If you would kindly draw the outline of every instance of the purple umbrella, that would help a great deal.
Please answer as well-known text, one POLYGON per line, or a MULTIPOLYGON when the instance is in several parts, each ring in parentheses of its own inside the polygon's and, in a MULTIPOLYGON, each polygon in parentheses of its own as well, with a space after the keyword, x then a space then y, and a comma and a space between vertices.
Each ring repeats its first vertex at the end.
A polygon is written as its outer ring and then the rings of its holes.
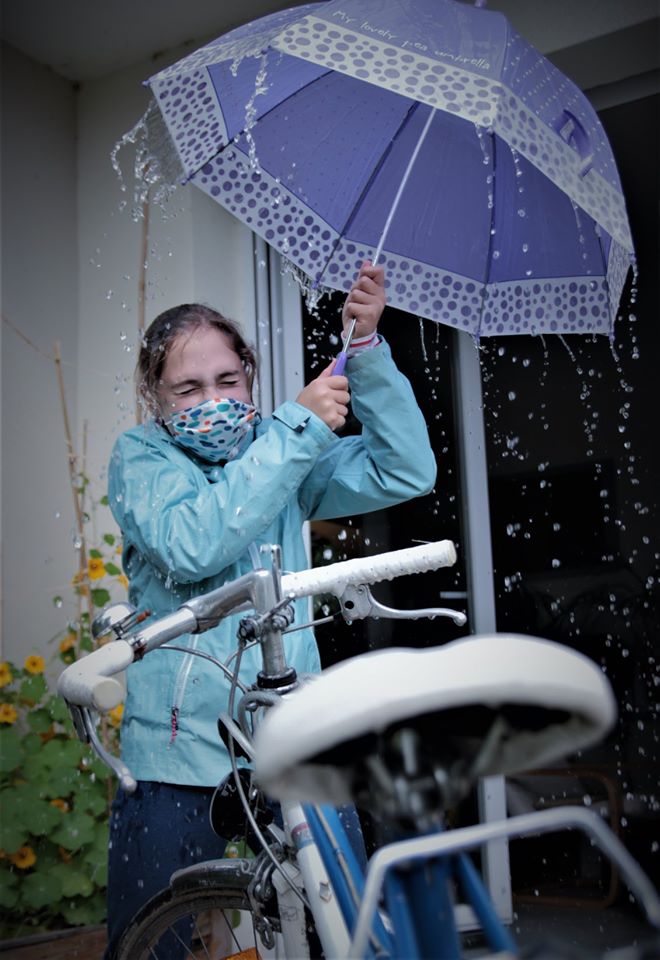
POLYGON ((329 0, 279 12, 235 29, 149 80, 156 104, 148 113, 151 159, 171 180, 190 181, 216 199, 286 257, 314 290, 348 290, 363 260, 378 258, 387 268, 389 303, 401 309, 478 335, 564 332, 611 333, 633 250, 623 195, 612 152, 596 114, 582 92, 510 26, 502 14, 451 0, 329 0))

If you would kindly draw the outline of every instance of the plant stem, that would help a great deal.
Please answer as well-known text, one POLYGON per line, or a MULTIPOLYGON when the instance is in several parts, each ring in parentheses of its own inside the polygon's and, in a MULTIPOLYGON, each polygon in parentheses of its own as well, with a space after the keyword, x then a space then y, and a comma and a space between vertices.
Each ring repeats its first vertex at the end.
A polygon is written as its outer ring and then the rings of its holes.
MULTIPOLYGON (((77 535, 80 543, 79 554, 78 587, 81 592, 86 588, 87 604, 90 629, 93 616, 93 609, 88 580, 88 568, 84 529, 82 502, 84 491, 84 477, 81 482, 77 469, 77 460, 71 430, 63 378, 60 345, 59 341, 54 342, 53 354, 56 370, 67 448, 70 483, 72 492, 77 535)), ((79 639, 82 635, 82 616, 79 614, 79 639)))

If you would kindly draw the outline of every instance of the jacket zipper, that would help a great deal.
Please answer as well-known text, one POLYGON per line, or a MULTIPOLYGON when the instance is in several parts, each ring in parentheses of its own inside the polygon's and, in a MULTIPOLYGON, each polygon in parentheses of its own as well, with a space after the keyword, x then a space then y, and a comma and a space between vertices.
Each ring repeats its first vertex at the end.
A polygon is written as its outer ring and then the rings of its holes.
MULTIPOLYGON (((169 744, 172 745, 176 739, 179 728, 179 719, 187 685, 195 654, 187 654, 180 666, 175 683, 173 699, 170 715, 171 734, 169 744)), ((260 569, 261 563, 259 549, 254 541, 247 546, 253 569, 260 569)), ((194 635, 191 639, 191 649, 196 649, 200 638, 194 635)))
MULTIPOLYGON (((179 727, 179 717, 194 657, 194 654, 188 653, 184 658, 180 666, 175 683, 170 717, 171 729, 170 746, 175 742, 179 727)), ((191 638, 191 644, 192 649, 196 649, 200 638, 196 636, 191 638)))

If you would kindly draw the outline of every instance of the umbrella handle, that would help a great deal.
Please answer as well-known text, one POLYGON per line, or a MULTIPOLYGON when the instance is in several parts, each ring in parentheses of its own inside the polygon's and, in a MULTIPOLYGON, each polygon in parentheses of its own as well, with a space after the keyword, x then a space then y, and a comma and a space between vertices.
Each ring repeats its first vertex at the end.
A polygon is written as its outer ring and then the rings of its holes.
POLYGON ((357 321, 357 319, 353 318, 349 327, 347 335, 344 341, 342 350, 338 356, 332 371, 332 375, 343 375, 348 357, 348 351, 350 348, 353 338, 357 321))

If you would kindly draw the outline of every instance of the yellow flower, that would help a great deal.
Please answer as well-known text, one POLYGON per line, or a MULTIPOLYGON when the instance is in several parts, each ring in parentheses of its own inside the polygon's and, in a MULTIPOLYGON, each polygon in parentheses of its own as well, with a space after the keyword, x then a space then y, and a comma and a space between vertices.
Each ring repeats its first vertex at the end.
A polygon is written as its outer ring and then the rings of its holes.
POLYGON ((102 558, 91 558, 88 562, 88 575, 90 580, 96 580, 101 578, 107 573, 102 558))
POLYGON ((129 582, 128 579, 124 573, 121 573, 117 578, 120 584, 126 589, 128 589, 129 582))
POLYGON ((37 859, 33 849, 29 846, 25 845, 9 857, 11 863, 18 867, 20 869, 26 869, 34 865, 37 859))
POLYGON ((12 682, 13 678, 11 671, 10 665, 6 662, 2 662, 0 665, 0 688, 12 682))
POLYGON ((0 723, 12 724, 16 722, 18 715, 14 707, 10 704, 5 702, 0 704, 0 723))
POLYGON ((123 714, 124 708, 123 702, 119 704, 111 710, 110 710, 108 714, 111 724, 116 727, 120 725, 123 714))
POLYGON ((33 654, 27 657, 24 664, 24 668, 31 674, 42 674, 45 668, 45 662, 42 656, 33 654))
POLYGON ((70 808, 68 803, 64 800, 60 798, 57 798, 50 801, 51 805, 59 809, 63 812, 68 812, 70 808))
POLYGON ((66 652, 75 646, 77 636, 74 632, 69 632, 62 640, 59 645, 59 649, 62 654, 66 652))

